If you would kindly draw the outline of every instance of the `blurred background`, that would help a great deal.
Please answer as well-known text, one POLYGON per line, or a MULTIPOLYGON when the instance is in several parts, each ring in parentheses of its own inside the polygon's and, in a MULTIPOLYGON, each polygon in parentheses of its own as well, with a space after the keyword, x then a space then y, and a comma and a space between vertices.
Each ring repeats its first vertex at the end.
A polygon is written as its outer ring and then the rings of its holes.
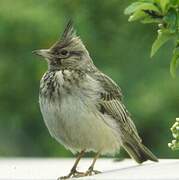
MULTIPOLYGON (((18 0, 14 1, 10 0, 1 0, 0 3, 0 157, 21 156, 38 156, 61 157, 70 157, 72 154, 50 137, 47 129, 44 123, 39 109, 38 100, 39 82, 47 67, 46 62, 31 54, 32 50, 50 47, 60 36, 68 19, 72 17, 77 31, 89 51, 91 56, 98 68, 111 77, 119 84, 122 89, 124 96, 124 101, 132 115, 134 121, 145 144, 160 158, 175 158, 179 157, 179 152, 171 151, 167 145, 172 139, 170 128, 179 114, 179 87, 178 78, 172 79, 169 72, 169 65, 171 57, 172 42, 165 46, 150 60, 150 51, 151 45, 157 35, 155 34, 157 27, 149 25, 143 25, 139 23, 129 23, 123 12, 125 8, 132 1, 126 0, 113 0, 109 1, 97 0, 64 0, 60 1, 56 0, 18 0)), ((127 156, 123 151, 118 157, 127 156)))

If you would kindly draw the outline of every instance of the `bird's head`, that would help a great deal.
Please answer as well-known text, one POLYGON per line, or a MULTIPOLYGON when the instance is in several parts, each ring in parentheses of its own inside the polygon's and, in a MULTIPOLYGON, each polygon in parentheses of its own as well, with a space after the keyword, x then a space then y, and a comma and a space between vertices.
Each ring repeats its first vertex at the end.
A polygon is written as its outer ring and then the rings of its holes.
POLYGON ((76 68, 85 68, 87 65, 92 63, 92 61, 87 50, 84 45, 79 36, 77 36, 73 27, 72 21, 69 21, 61 37, 53 46, 48 49, 42 49, 33 51, 34 54, 41 56, 47 60, 48 64, 48 68, 53 70, 54 69, 76 68))

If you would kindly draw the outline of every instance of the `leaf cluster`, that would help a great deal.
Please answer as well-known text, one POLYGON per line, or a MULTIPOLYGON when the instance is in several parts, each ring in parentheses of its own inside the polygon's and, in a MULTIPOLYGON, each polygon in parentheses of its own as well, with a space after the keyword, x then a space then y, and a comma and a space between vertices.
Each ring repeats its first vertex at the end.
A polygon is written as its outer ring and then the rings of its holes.
POLYGON ((174 42, 173 55, 170 65, 170 71, 172 76, 175 77, 176 75, 176 70, 179 63, 179 0, 139 0, 135 2, 134 2, 125 9, 125 14, 130 16, 129 17, 129 22, 138 20, 142 23, 153 23, 158 24, 158 32, 157 30, 158 35, 152 46, 151 51, 151 57, 159 50, 161 46, 168 42, 169 40, 173 40, 174 42))
POLYGON ((169 145, 168 146, 173 150, 179 150, 179 118, 176 118, 176 121, 171 128, 172 133, 174 140, 172 140, 172 142, 167 144, 169 145))

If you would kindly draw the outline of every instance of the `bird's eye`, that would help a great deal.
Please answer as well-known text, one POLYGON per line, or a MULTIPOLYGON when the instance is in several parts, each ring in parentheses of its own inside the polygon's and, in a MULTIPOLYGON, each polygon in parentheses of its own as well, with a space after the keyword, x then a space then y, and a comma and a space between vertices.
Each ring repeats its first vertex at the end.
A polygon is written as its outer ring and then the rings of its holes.
POLYGON ((69 53, 68 52, 67 50, 63 50, 59 53, 61 53, 61 55, 65 56, 69 53))

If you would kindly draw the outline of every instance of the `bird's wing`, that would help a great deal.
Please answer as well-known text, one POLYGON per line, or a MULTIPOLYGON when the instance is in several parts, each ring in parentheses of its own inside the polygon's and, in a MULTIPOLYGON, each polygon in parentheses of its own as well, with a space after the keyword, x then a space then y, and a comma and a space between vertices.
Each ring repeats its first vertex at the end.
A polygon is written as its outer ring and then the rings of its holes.
POLYGON ((130 115, 126 108, 125 107, 122 102, 122 95, 121 90, 117 84, 111 79, 107 76, 100 72, 97 72, 92 75, 96 77, 95 78, 100 84, 103 87, 104 91, 100 93, 101 95, 99 102, 97 102, 99 109, 102 113, 105 113, 113 117, 119 125, 120 129, 122 130, 121 132, 123 133, 124 137, 131 137, 135 139, 139 142, 141 142, 141 138, 139 136, 136 128, 133 122, 130 117, 130 115))

